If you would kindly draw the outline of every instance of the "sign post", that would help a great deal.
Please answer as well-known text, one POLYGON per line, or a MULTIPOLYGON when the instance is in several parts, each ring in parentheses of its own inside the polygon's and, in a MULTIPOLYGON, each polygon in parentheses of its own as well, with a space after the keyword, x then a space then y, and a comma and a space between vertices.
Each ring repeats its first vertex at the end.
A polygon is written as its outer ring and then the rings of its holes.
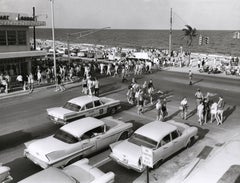
POLYGON ((153 168, 153 150, 149 148, 142 146, 141 145, 142 157, 142 164, 146 166, 147 166, 147 183, 149 183, 149 167, 153 168))

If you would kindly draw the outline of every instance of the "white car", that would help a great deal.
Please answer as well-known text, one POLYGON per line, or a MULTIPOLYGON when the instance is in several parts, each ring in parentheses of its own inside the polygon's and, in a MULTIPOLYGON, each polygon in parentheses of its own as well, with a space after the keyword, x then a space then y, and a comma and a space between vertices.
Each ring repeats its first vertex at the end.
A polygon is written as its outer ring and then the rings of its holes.
POLYGON ((75 163, 65 167, 65 168, 61 169, 54 167, 50 167, 37 173, 26 178, 20 181, 19 183, 113 183, 115 175, 112 172, 104 173, 102 171, 95 167, 91 166, 87 163, 90 161, 87 159, 82 159, 82 160, 75 162, 75 163))
POLYGON ((112 143, 116 142, 116 141, 128 138, 132 131, 132 123, 126 123, 111 117, 102 118, 101 120, 92 117, 88 117, 73 122, 63 126, 53 135, 42 139, 35 140, 25 143, 26 148, 24 151, 24 156, 25 156, 36 164, 44 168, 51 166, 59 167, 64 166, 72 160, 83 157, 108 147, 112 143))
POLYGON ((2 164, 0 164, 0 182, 3 183, 8 183, 12 181, 13 179, 10 174, 10 168, 6 166, 2 166, 2 164))
POLYGON ((49 118, 55 123, 61 124, 65 124, 73 121, 78 119, 90 116, 92 117, 96 117, 104 115, 108 113, 113 114, 115 113, 121 108, 119 100, 115 100, 110 98, 102 97, 101 98, 94 96, 79 96, 81 97, 74 98, 70 100, 62 107, 56 107, 47 109, 47 113, 49 118))
POLYGON ((110 157, 115 161, 121 165, 139 172, 143 172, 146 167, 142 164, 142 160, 141 147, 142 146, 153 149, 153 162, 154 168, 158 167, 162 162, 162 161, 181 149, 182 148, 192 144, 197 136, 198 129, 195 127, 189 127, 188 125, 170 120, 172 121, 163 122, 157 121, 151 122, 143 126, 134 132, 132 136, 128 139, 124 140, 125 141, 115 143, 110 145, 111 151, 110 157))

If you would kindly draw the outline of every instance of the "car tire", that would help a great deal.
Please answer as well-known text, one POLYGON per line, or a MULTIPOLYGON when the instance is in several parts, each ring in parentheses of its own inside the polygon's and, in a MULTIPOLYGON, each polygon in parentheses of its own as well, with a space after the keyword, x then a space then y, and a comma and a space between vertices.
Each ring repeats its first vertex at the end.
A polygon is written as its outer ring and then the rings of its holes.
POLYGON ((116 113, 116 108, 114 107, 110 109, 110 114, 112 115, 116 113))
POLYGON ((194 143, 195 139, 194 137, 191 137, 187 144, 187 148, 191 147, 194 143))
POLYGON ((119 138, 118 141, 127 139, 128 137, 128 132, 123 132, 119 138))
POLYGON ((163 162, 162 158, 161 160, 160 160, 156 163, 153 165, 153 169, 159 168, 162 164, 163 162))

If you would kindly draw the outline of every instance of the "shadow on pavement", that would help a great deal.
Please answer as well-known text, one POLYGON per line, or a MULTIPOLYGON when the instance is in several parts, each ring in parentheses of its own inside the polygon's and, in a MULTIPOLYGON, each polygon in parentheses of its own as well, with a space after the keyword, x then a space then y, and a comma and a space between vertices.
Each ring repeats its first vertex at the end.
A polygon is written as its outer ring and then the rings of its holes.
POLYGON ((198 80, 192 83, 192 85, 194 85, 198 83, 203 81, 205 79, 202 79, 198 80))
POLYGON ((170 120, 176 116, 180 113, 180 110, 177 110, 177 111, 170 115, 165 118, 164 121, 166 121, 170 120))
POLYGON ((15 132, 1 136, 0 137, 0 150, 2 150, 14 147, 24 143, 25 142, 26 142, 33 139, 33 135, 32 137, 31 133, 27 133, 22 131, 19 131, 15 132))
POLYGON ((224 109, 223 118, 224 116, 223 123, 227 120, 227 119, 236 109, 236 105, 232 106, 234 107, 228 107, 225 111, 224 109))
POLYGON ((21 157, 23 158, 18 158, 6 164, 6 166, 10 167, 11 169, 11 173, 10 171, 12 178, 13 176, 13 181, 10 183, 15 183, 25 178, 42 170, 42 168, 36 165, 26 158, 21 157))
POLYGON ((187 116, 186 121, 188 119, 197 113, 197 108, 195 108, 195 109, 189 112, 187 116))

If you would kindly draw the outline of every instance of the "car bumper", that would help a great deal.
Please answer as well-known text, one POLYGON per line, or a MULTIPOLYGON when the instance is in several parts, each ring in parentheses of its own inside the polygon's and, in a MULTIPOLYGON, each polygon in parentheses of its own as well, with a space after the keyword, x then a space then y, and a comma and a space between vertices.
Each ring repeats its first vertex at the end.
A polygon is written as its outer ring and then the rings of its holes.
POLYGON ((50 115, 48 115, 48 118, 56 124, 59 124, 64 125, 68 123, 64 120, 50 115))
POLYGON ((12 181, 13 179, 10 175, 9 176, 5 178, 2 182, 3 183, 8 183, 12 181))
POLYGON ((37 158, 30 153, 26 150, 24 150, 24 156, 30 160, 35 164, 38 165, 44 169, 48 168, 50 165, 49 163, 48 165, 48 163, 37 158))
POLYGON ((109 155, 109 156, 112 160, 116 162, 120 165, 128 169, 132 169, 140 173, 142 173, 145 169, 145 167, 143 166, 139 167, 141 166, 134 166, 128 163, 128 160, 121 160, 112 154, 109 155))

